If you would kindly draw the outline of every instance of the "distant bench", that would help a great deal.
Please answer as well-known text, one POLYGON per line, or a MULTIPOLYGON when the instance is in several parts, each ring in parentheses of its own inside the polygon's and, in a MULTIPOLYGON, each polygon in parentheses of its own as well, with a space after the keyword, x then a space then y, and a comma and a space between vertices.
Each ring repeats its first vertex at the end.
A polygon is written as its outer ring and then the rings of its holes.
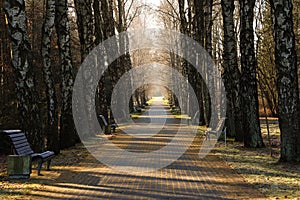
POLYGON ((55 155, 53 151, 46 151, 42 153, 34 153, 30 146, 26 137, 24 133, 20 130, 5 130, 2 132, 8 135, 12 143, 13 147, 13 151, 15 155, 19 155, 22 156, 26 155, 31 156, 33 162, 34 161, 38 161, 38 173, 39 177, 41 174, 40 171, 41 173, 42 164, 45 162, 47 162, 47 170, 50 170, 50 166, 51 160, 55 155))
POLYGON ((227 118, 221 118, 218 123, 215 129, 213 130, 208 129, 208 130, 205 131, 205 136, 206 140, 210 140, 210 136, 211 134, 216 136, 218 139, 219 137, 223 131, 223 133, 224 133, 224 137, 225 145, 226 147, 226 128, 225 126, 224 131, 223 129, 224 123, 225 125, 225 119, 227 118))
MULTIPOLYGON (((108 127, 108 123, 103 115, 99 115, 99 116, 102 120, 103 123, 105 127, 108 127)), ((115 130, 117 126, 117 124, 113 123, 112 125, 111 123, 111 128, 113 131, 114 134, 115 132, 115 130)))

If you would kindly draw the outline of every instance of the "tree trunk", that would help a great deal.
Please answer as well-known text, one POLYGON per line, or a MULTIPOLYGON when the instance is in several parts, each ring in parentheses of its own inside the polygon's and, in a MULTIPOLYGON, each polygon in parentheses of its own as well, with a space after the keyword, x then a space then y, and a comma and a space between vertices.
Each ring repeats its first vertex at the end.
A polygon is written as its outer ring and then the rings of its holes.
POLYGON ((58 39, 59 52, 60 56, 61 68, 62 79, 61 88, 61 92, 62 104, 60 122, 60 142, 61 148, 67 148, 75 145, 75 144, 78 139, 78 135, 76 133, 72 113, 72 92, 74 81, 73 67, 72 64, 70 46, 70 37, 68 15, 68 5, 67 0, 56 0, 56 10, 55 23, 58 39))
MULTIPOLYGON (((80 41, 81 55, 81 61, 82 63, 92 50, 94 46, 94 40, 93 42, 94 32, 94 27, 93 18, 92 5, 91 0, 75 0, 75 7, 77 18, 77 23, 78 33, 80 41)), ((95 105, 95 95, 92 90, 93 86, 92 85, 97 81, 95 74, 91 73, 93 67, 99 67, 97 63, 97 55, 94 55, 93 60, 90 56, 86 62, 89 62, 89 68, 85 68, 85 72, 82 75, 82 79, 84 80, 83 89, 84 103, 88 121, 85 122, 81 121, 87 127, 84 133, 80 133, 86 136, 92 134, 96 131, 94 126, 92 122, 92 111, 95 105)))
MULTIPOLYGON (((213 25, 212 17, 212 13, 213 1, 211 0, 205 0, 204 5, 205 3, 204 16, 204 28, 205 32, 204 43, 204 47, 207 52, 211 57, 212 55, 212 23, 213 25)), ((214 77, 212 76, 206 79, 208 81, 205 86, 204 84, 203 87, 203 92, 205 99, 204 97, 205 115, 206 123, 208 124, 210 123, 211 113, 211 109, 213 109, 211 106, 211 96, 209 95, 215 95, 213 94, 214 93, 210 94, 209 93, 208 87, 209 88, 213 89, 210 91, 213 91, 214 81, 214 77)), ((207 77, 210 73, 208 72, 213 70, 208 68, 206 74, 207 77)))
POLYGON ((10 49, 8 32, 6 22, 5 14, 3 8, 3 1, 0 1, 0 42, 0 55, 1 57, 0 64, 3 69, 5 66, 9 66, 10 64, 11 57, 10 56, 10 49))
MULTIPOLYGON (((115 26, 113 14, 113 9, 112 4, 113 4, 112 0, 101 0, 101 10, 103 18, 103 26, 102 24, 103 30, 103 39, 105 40, 111 37, 115 36, 115 26)), ((109 89, 108 90, 108 97, 110 97, 112 93, 112 91, 118 79, 120 71, 118 65, 118 58, 116 61, 112 62, 109 66, 108 70, 110 78, 111 85, 109 89)), ((105 46, 108 55, 116 54, 119 51, 117 42, 116 41, 112 41, 109 45, 111 46, 105 46)), ((107 101, 107 102, 110 106, 111 101, 107 101)))
POLYGON ((204 14, 205 18, 205 37, 204 46, 206 50, 209 54, 211 57, 212 55, 212 24, 213 26, 212 16, 213 0, 205 0, 205 10, 204 14))
MULTIPOLYGON (((107 73, 104 73, 100 80, 99 81, 97 93, 96 105, 97 105, 98 114, 103 115, 107 120, 108 116, 107 99, 106 93, 107 95, 107 88, 105 82, 105 77, 107 73)), ((103 25, 104 25, 103 19, 102 12, 100 8, 100 1, 98 0, 94 0, 93 6, 94 12, 95 28, 95 45, 97 45, 104 41, 104 29, 103 25)))
POLYGON ((292 0, 270 0, 274 15, 275 23, 274 22, 275 42, 275 60, 277 71, 277 83, 279 102, 279 108, 278 112, 279 118, 279 125, 281 133, 281 155, 280 160, 290 162, 295 161, 300 162, 300 112, 299 93, 297 71, 297 57, 295 47, 295 37, 293 29, 292 0))
POLYGON ((77 17, 77 21, 78 33, 80 41, 81 46, 81 61, 83 62, 85 58, 90 52, 93 49, 94 45, 93 39, 94 33, 94 25, 93 20, 92 5, 91 0, 74 0, 76 13, 77 17))
POLYGON ((27 31, 27 21, 25 11, 25 2, 22 0, 4 0, 3 3, 4 10, 6 14, 8 22, 8 29, 12 44, 12 60, 13 68, 15 76, 17 101, 18 101, 18 109, 20 116, 21 129, 25 132, 32 147, 36 151, 42 151, 44 147, 43 132, 41 125, 38 102, 37 94, 35 86, 36 86, 34 77, 30 43, 27 31))
POLYGON ((53 79, 53 75, 51 69, 51 61, 50 54, 52 34, 54 26, 55 18, 55 0, 46 0, 46 13, 45 20, 43 25, 42 42, 41 52, 43 59, 43 63, 44 81, 46 85, 47 110, 47 118, 48 116, 47 127, 45 131, 47 138, 47 149, 54 151, 57 155, 59 152, 59 146, 58 123, 58 112, 57 99, 55 89, 55 85, 53 79))
MULTIPOLYGON (((129 39, 127 34, 123 34, 121 38, 119 38, 119 43, 120 51, 122 51, 126 52, 125 54, 120 57, 120 66, 122 66, 121 72, 121 76, 132 69, 132 65, 129 51, 129 39)), ((127 30, 127 27, 125 15, 125 7, 124 0, 117 0, 118 4, 118 19, 119 17, 118 24, 118 31, 119 33, 123 32, 127 30)), ((129 111, 132 112, 134 111, 133 106, 134 108, 133 104, 132 95, 131 95, 130 99, 124 98, 124 103, 125 106, 129 106, 129 111)), ((127 80, 128 86, 128 88, 126 92, 131 92, 131 81, 133 80, 127 80)), ((126 93, 123 94, 126 96, 128 96, 124 94, 126 93)), ((122 77, 117 77, 120 78, 122 77)))
MULTIPOLYGON (((208 115, 207 111, 206 113, 204 112, 210 109, 204 106, 206 106, 208 101, 205 101, 208 99, 203 92, 204 90, 205 84, 202 77, 200 75, 197 71, 194 71, 193 74, 196 72, 194 76, 195 80, 194 81, 195 86, 194 87, 196 91, 195 92, 196 95, 199 103, 199 125, 203 125, 208 124, 207 119, 207 115, 208 115)), ((198 42, 200 43, 200 45, 204 47, 204 39, 205 35, 204 26, 204 8, 203 1, 195 0, 194 0, 193 5, 194 3, 194 10, 195 14, 193 18, 193 24, 194 22, 193 28, 194 34, 193 38, 198 42)), ((202 64, 200 63, 196 63, 200 65, 202 64)), ((198 60, 198 62, 202 62, 200 61, 198 60)))
MULTIPOLYGON (((11 80, 10 76, 12 76, 11 64, 10 49, 10 44, 5 15, 3 7, 3 1, 0 1, 0 104, 1 116, 0 118, 9 116, 13 116, 15 119, 14 112, 11 111, 11 108, 9 113, 4 113, 5 107, 6 109, 8 105, 15 106, 11 104, 13 97, 11 98, 8 97, 14 95, 9 95, 8 92, 11 88, 8 88, 13 85, 12 81, 8 81, 11 80)), ((10 90, 12 91, 15 89, 10 90)))
MULTIPOLYGON (((183 34, 188 35, 189 31, 188 30, 188 24, 186 16, 185 7, 185 1, 183 0, 178 0, 179 7, 180 25, 180 32, 183 34)), ((178 100, 180 101, 181 108, 180 108, 182 113, 189 114, 188 111, 189 103, 188 98, 186 99, 182 97, 188 97, 187 90, 187 84, 183 83, 180 87, 181 87, 180 93, 181 92, 180 96, 178 100)), ((179 58, 179 63, 181 68, 180 71, 181 72, 183 76, 188 78, 190 73, 190 68, 188 62, 184 59, 180 57, 179 58)), ((182 44, 183 49, 185 48, 186 44, 185 40, 180 40, 181 46, 182 44)), ((189 52, 184 51, 183 52, 179 52, 184 56, 182 57, 187 57, 187 53, 189 52)))
POLYGON ((242 120, 243 124, 244 140, 244 145, 247 147, 251 147, 255 148, 264 146, 261 134, 258 107, 258 101, 257 82, 256 77, 257 61, 255 56, 254 45, 254 32, 253 28, 254 12, 255 0, 239 0, 240 6, 241 28, 240 39, 241 61, 242 76, 241 79, 241 91, 243 99, 243 116, 242 120))
POLYGON ((234 11, 235 7, 234 4, 234 0, 222 0, 221 3, 222 7, 222 11, 224 32, 224 40, 223 44, 224 48, 223 53, 223 66, 224 70, 222 74, 226 90, 227 102, 227 119, 226 124, 229 135, 235 137, 236 141, 243 141, 243 133, 242 118, 242 114, 240 90, 240 77, 241 75, 238 66, 237 51, 236 38, 236 34, 234 28, 234 11))
POLYGON ((195 40, 200 43, 200 45, 204 46, 204 36, 205 34, 203 30, 204 30, 204 17, 203 6, 203 2, 198 0, 194 0, 195 12, 194 20, 195 26, 194 24, 195 34, 195 40))
POLYGON ((103 27, 100 25, 103 24, 103 18, 100 12, 101 12, 100 9, 100 1, 98 0, 94 0, 93 5, 95 25, 94 29, 95 31, 95 45, 97 45, 101 42, 103 41, 103 27))

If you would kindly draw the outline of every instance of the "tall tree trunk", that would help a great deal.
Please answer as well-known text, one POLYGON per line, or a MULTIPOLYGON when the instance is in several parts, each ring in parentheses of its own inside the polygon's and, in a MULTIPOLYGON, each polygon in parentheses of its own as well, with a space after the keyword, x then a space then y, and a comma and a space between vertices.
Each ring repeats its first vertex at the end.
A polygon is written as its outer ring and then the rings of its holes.
MULTIPOLYGON (((102 24, 103 30, 103 40, 105 40, 111 37, 115 36, 115 26, 113 14, 113 1, 111 0, 101 0, 101 8, 103 19, 103 26, 102 24)), ((111 90, 113 88, 116 83, 118 75, 119 69, 118 71, 117 61, 114 61, 109 67, 109 72, 111 80, 112 87, 111 90)), ((116 41, 113 41, 113 42, 108 45, 110 45, 109 47, 105 47, 107 51, 108 54, 115 53, 116 53, 120 50, 118 50, 118 46, 116 41)))
POLYGON ((241 28, 240 39, 241 61, 242 76, 241 79, 241 89, 243 100, 243 115, 242 122, 243 120, 244 143, 245 147, 251 147, 255 148, 264 146, 261 134, 259 117, 258 106, 258 101, 257 82, 256 77, 257 61, 255 56, 254 45, 254 32, 253 28, 254 12, 255 0, 239 0, 240 6, 241 28))
MULTIPOLYGON (((9 77, 11 76, 11 66, 10 47, 9 43, 10 44, 8 32, 8 27, 7 27, 5 15, 3 7, 3 1, 0 1, 0 110, 3 111, 7 105, 11 105, 11 98, 9 98, 9 96, 13 96, 7 94, 8 87, 12 85, 11 81, 9 81, 9 77)), ((11 113, 6 113, 6 115, 13 115, 14 112, 9 112, 11 113)), ((6 117, 2 114, 5 114, 1 112, 2 117, 6 117)))
POLYGON ((91 0, 74 0, 76 13, 77 17, 77 23, 78 31, 81 47, 81 58, 82 62, 89 53, 93 48, 94 42, 93 43, 94 29, 93 16, 92 9, 92 5, 91 0))
POLYGON ((275 60, 277 71, 277 80, 279 111, 278 109, 279 121, 279 125, 281 133, 281 154, 280 161, 295 161, 300 162, 300 112, 299 93, 297 71, 297 57, 295 47, 295 37, 293 29, 293 24, 292 11, 293 9, 291 0, 270 0, 274 15, 275 23, 274 22, 275 42, 275 60))
POLYGON ((57 99, 55 89, 55 85, 53 79, 53 75, 51 69, 51 61, 50 54, 52 34, 54 26, 55 18, 55 0, 46 0, 46 13, 45 20, 43 25, 42 42, 41 53, 43 58, 43 62, 44 68, 43 67, 44 77, 44 81, 46 85, 47 110, 47 118, 48 116, 47 127, 45 131, 47 137, 47 149, 54 151, 57 155, 59 152, 59 146, 58 123, 58 112, 57 99))
MULTIPOLYGON (((118 79, 122 76, 122 68, 120 65, 120 59, 119 57, 116 61, 111 64, 111 67, 109 71, 111 79, 112 87, 113 89, 117 83, 118 79)), ((109 25, 108 32, 109 36, 111 37, 115 36, 115 22, 113 10, 114 2, 114 0, 108 0, 108 27, 109 25)), ((109 48, 114 48, 114 51, 112 52, 119 52, 119 46, 116 40, 116 42, 113 42, 112 46, 109 48)))
POLYGON ((67 0, 56 0, 56 10, 55 23, 58 39, 59 52, 60 56, 61 68, 62 79, 61 88, 62 104, 60 122, 60 142, 61 148, 67 148, 75 145, 75 144, 78 139, 78 135, 76 133, 72 113, 72 92, 74 81, 73 67, 72 65, 70 45, 70 37, 68 15, 68 5, 67 0))
POLYGON ((213 26, 212 16, 213 0, 205 0, 205 10, 204 14, 205 20, 205 37, 204 46, 206 50, 209 54, 211 57, 212 55, 212 24, 213 26))
POLYGON ((3 8, 3 1, 0 1, 0 57, 1 67, 5 66, 9 66, 10 64, 11 57, 10 56, 10 49, 8 32, 6 22, 5 14, 3 8))
MULTIPOLYGON (((77 23, 78 33, 80 41, 81 55, 81 62, 83 62, 88 55, 92 50, 94 46, 94 40, 93 42, 94 32, 94 27, 93 18, 92 5, 91 0, 75 0, 75 7, 77 18, 77 23)), ((80 133, 85 135, 94 134, 95 128, 93 124, 94 123, 90 123, 92 119, 92 111, 95 105, 95 96, 92 90, 93 86, 92 86, 95 81, 96 83, 95 77, 97 76, 91 72, 93 67, 98 67, 96 63, 97 61, 97 55, 94 55, 93 60, 90 56, 86 62, 89 62, 89 68, 85 68, 85 72, 81 75, 84 82, 82 90, 84 98, 84 103, 88 121, 85 122, 81 121, 87 127, 84 133, 80 133)))
POLYGON ((221 0, 223 20, 224 34, 224 40, 223 44, 224 48, 223 53, 223 69, 224 67, 223 76, 224 84, 226 89, 227 103, 227 119, 226 124, 228 132, 230 136, 234 136, 237 141, 243 141, 243 128, 241 119, 242 119, 241 97, 240 94, 240 77, 241 75, 238 66, 237 51, 236 38, 236 34, 234 28, 234 18, 233 20, 235 6, 234 5, 234 0, 221 0))
POLYGON ((31 52, 31 48, 27 31, 27 21, 25 11, 25 2, 22 0, 4 0, 3 5, 8 21, 8 29, 12 44, 12 61, 15 77, 16 86, 17 92, 16 90, 18 105, 18 109, 20 116, 21 128, 26 134, 32 147, 35 151, 39 151, 43 150, 44 146, 43 133, 41 125, 38 102, 37 94, 35 86, 35 81, 33 71, 33 66, 31 52))
MULTIPOLYGON (((204 12, 204 30, 205 34, 204 41, 204 47, 210 56, 212 56, 212 25, 213 23, 212 18, 212 14, 213 0, 205 0, 204 5, 205 3, 204 12)), ((205 78, 208 82, 205 84, 207 85, 203 84, 203 86, 204 102, 206 123, 208 124, 210 123, 211 113, 211 109, 213 109, 211 106, 211 97, 210 95, 214 95, 213 93, 209 95, 209 92, 208 88, 211 88, 212 92, 214 90, 213 85, 214 87, 214 76, 213 76, 205 78)), ((210 72, 214 70, 212 69, 207 68, 206 76, 209 76, 210 72)))
MULTIPOLYGON (((125 54, 120 57, 120 67, 121 65, 123 69, 121 69, 121 75, 122 75, 131 70, 132 66, 129 50, 129 39, 127 33, 123 34, 121 38, 119 38, 119 43, 120 51, 122 51, 126 52, 125 54)), ((125 5, 124 0, 117 0, 118 4, 118 19, 119 17, 118 24, 118 32, 121 33, 127 30, 127 26, 125 16, 125 5)), ((133 109, 134 106, 133 105, 132 94, 130 98, 131 99, 128 99, 124 98, 124 106, 129 106, 129 111, 131 112, 135 111, 133 109)), ((129 80, 127 81, 128 85, 128 88, 126 92, 132 91, 131 90, 131 80, 129 80)), ((122 77, 117 77, 120 78, 122 77)))
MULTIPOLYGON (((194 25, 193 26, 194 31, 194 35, 193 37, 196 41, 200 43, 200 45, 204 47, 204 38, 205 34, 204 29, 204 8, 203 1, 195 0, 194 0, 193 5, 194 3, 194 11, 195 13, 193 21, 194 25)), ((203 93, 205 85, 203 79, 197 71, 195 71, 191 73, 194 74, 195 93, 197 97, 199 104, 199 125, 203 125, 207 124, 207 113, 204 112, 210 109, 205 108, 205 94, 203 93)), ((198 60, 198 62, 201 62, 201 61, 198 60)), ((201 65, 201 63, 197 64, 201 65)))
MULTIPOLYGON (((107 96, 106 96, 108 87, 107 89, 105 82, 105 76, 108 74, 106 73, 105 72, 99 81, 97 93, 97 97, 96 101, 97 109, 100 115, 103 115, 107 120, 108 116, 108 112, 107 114, 108 109, 107 104, 107 96)), ((104 29, 103 24, 104 26, 103 18, 104 18, 101 13, 102 13, 102 10, 100 8, 100 1, 98 0, 94 0, 93 7, 94 11, 95 29, 95 45, 97 45, 104 41, 104 29)), ((101 7, 102 9, 104 8, 102 7, 101 7)))
MULTIPOLYGON (((188 30, 188 22, 186 17, 185 6, 185 1, 183 0, 178 0, 179 7, 180 25, 180 32, 183 34, 188 35, 189 31, 188 30)), ((181 96, 179 99, 181 105, 181 109, 180 107, 182 113, 189 114, 188 111, 189 103, 188 98, 186 99, 182 97, 187 97, 187 86, 184 82, 180 87, 182 88, 181 91, 181 96)), ((181 69, 180 71, 184 77, 188 77, 190 73, 190 70, 188 62, 184 59, 183 58, 179 58, 179 61, 181 69)), ((180 41, 183 48, 184 49, 186 45, 186 41, 184 39, 180 41)), ((187 57, 187 53, 189 52, 184 51, 183 52, 179 52, 184 56, 182 57, 187 57)))
POLYGON ((103 41, 103 27, 100 25, 103 24, 103 18, 100 12, 100 1, 98 0, 94 0, 93 5, 94 14, 94 18, 95 24, 94 22, 95 28, 94 26, 95 36, 95 45, 99 45, 98 44, 103 41))
MULTIPOLYGON (((116 36, 115 35, 115 23, 113 9, 113 4, 114 6, 113 0, 101 0, 101 6, 103 17, 103 22, 104 22, 103 26, 104 32, 103 30, 104 40, 105 40, 110 37, 116 36)), ((110 84, 107 90, 107 100, 108 106, 110 106, 117 103, 115 100, 115 102, 111 102, 111 100, 112 92, 119 78, 122 74, 122 68, 119 64, 120 62, 120 58, 118 58, 118 59, 114 61, 109 65, 108 72, 110 78, 109 83, 110 81, 110 84)), ((118 44, 116 40, 112 40, 114 41, 110 42, 109 46, 105 46, 106 51, 108 55, 109 56, 113 54, 118 54, 119 52, 119 48, 118 44)), ((112 120, 114 115, 110 115, 112 120)))
POLYGON ((205 34, 203 30, 204 30, 204 15, 203 6, 203 2, 198 0, 194 0, 195 12, 194 21, 195 25, 194 26, 196 30, 195 31, 195 40, 198 42, 204 47, 204 36, 205 34))

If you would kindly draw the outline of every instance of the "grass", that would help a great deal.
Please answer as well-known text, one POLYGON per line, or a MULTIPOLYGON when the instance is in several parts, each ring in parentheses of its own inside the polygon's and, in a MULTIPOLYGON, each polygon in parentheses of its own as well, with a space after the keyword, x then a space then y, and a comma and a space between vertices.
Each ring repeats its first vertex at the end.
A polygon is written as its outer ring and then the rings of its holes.
MULTIPOLYGON (((232 168, 238 173, 243 176, 244 179, 267 196, 268 199, 293 199, 300 200, 300 164, 280 163, 278 162, 280 154, 280 130, 276 119, 271 119, 270 121, 269 128, 271 141, 273 156, 270 156, 270 148, 268 147, 260 149, 251 149, 243 147, 243 143, 234 142, 234 140, 230 138, 227 139, 227 147, 224 147, 224 143, 218 143, 212 153, 218 156, 222 159, 232 168)), ((267 127, 265 123, 261 123, 261 130, 264 141, 267 146, 269 146, 267 132, 267 127)), ((198 128, 198 134, 203 133, 207 128, 203 126, 198 128)), ((176 118, 188 118, 188 116, 176 114, 174 114, 176 118)))
POLYGON ((131 113, 130 115, 132 119, 136 119, 140 117, 142 113, 131 113))
POLYGON ((43 190, 45 184, 50 184, 54 182, 56 178, 61 174, 55 171, 59 171, 67 166, 76 166, 90 154, 88 152, 82 144, 78 144, 74 147, 70 148, 66 150, 62 150, 60 155, 55 157, 52 162, 52 171, 50 172, 45 171, 45 166, 43 167, 42 172, 46 176, 37 176, 37 167, 36 163, 33 163, 33 170, 30 179, 10 180, 7 176, 6 162, 7 156, 0 156, 0 200, 5 200, 10 199, 19 200, 36 199, 30 195, 31 191, 39 190, 43 190))
MULTIPOLYGON (((255 149, 251 149, 243 147, 243 144, 231 141, 228 141, 226 149, 223 144, 218 143, 212 154, 218 155, 221 158, 230 166, 243 176, 246 181, 252 184, 269 198, 272 199, 300 199, 300 164, 279 163, 279 147, 273 148, 273 157, 271 157, 269 148, 255 149)), ((270 130, 272 141, 280 141, 278 124, 271 124, 270 130)), ((265 139, 265 144, 269 144, 267 142, 266 130, 265 125, 262 125, 263 138, 265 139)))
POLYGON ((191 117, 185 114, 177 114, 176 113, 175 118, 180 119, 191 119, 191 117))

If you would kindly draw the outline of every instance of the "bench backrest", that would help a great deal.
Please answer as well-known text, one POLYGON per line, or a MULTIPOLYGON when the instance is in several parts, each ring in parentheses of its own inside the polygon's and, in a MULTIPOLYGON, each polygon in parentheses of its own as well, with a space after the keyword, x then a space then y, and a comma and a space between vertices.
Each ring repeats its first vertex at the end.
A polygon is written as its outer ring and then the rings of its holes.
POLYGON ((225 119, 226 118, 221 118, 218 123, 216 127, 215 131, 220 132, 218 131, 222 131, 223 125, 224 127, 225 119))
POLYGON ((14 148, 14 153, 18 155, 30 155, 34 153, 30 146, 26 137, 24 133, 20 130, 5 130, 7 131, 2 131, 7 134, 11 140, 14 148))
POLYGON ((100 115, 100 117, 102 120, 104 124, 104 126, 108 126, 108 124, 104 116, 102 115, 100 115))
POLYGON ((199 117, 199 113, 200 115, 199 109, 198 112, 197 110, 192 118, 192 124, 196 124, 195 125, 199 124, 199 122, 196 122, 196 119, 200 118, 199 117), (197 118, 197 117, 198 117, 199 118, 197 118))

